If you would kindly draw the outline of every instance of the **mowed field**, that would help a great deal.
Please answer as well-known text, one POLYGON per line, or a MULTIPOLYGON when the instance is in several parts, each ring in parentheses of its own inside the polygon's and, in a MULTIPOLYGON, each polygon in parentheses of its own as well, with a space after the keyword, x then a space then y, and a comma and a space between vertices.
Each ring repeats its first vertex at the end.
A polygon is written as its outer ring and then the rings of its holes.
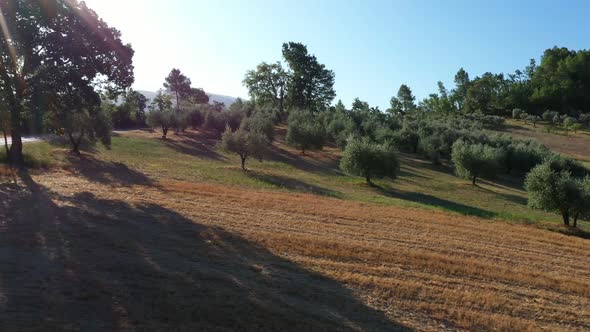
POLYGON ((476 188, 453 176, 446 167, 436 168, 410 156, 403 156, 402 176, 394 181, 380 181, 377 188, 368 187, 359 179, 347 177, 336 171, 338 153, 330 149, 304 157, 276 142, 273 158, 265 163, 251 163, 249 172, 241 172, 235 159, 217 152, 205 136, 181 135, 166 142, 156 139, 157 134, 133 132, 114 139, 113 150, 100 150, 79 160, 66 155, 61 148, 30 147, 41 158, 50 157, 54 166, 46 170, 5 174, 0 193, 0 330, 119 330, 126 331, 197 330, 276 330, 561 331, 590 330, 590 243, 585 239, 545 230, 559 227, 556 215, 526 211, 523 191, 514 182, 484 182, 476 188))

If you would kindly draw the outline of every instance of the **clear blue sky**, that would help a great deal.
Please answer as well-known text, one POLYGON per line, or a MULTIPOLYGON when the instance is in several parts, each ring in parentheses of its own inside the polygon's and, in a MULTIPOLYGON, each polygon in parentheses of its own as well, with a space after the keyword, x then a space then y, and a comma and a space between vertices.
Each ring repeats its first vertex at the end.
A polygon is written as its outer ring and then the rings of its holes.
POLYGON ((387 108, 390 98, 402 83, 408 84, 419 99, 436 90, 436 81, 441 80, 451 89, 454 73, 463 66, 472 77, 487 72, 510 72, 527 65, 530 58, 539 58, 543 50, 556 45, 576 49, 589 48, 590 1, 327 1, 318 0, 290 1, 267 1, 123 0, 87 0, 88 5, 110 24, 122 31, 124 40, 131 43, 135 49, 136 89, 155 90, 161 87, 164 78, 173 66, 179 68, 191 78, 194 86, 201 87, 210 92, 247 98, 247 92, 241 83, 245 72, 262 61, 273 62, 281 59, 281 44, 286 41, 304 42, 317 58, 335 72, 337 98, 349 105, 356 96, 383 109, 387 108))

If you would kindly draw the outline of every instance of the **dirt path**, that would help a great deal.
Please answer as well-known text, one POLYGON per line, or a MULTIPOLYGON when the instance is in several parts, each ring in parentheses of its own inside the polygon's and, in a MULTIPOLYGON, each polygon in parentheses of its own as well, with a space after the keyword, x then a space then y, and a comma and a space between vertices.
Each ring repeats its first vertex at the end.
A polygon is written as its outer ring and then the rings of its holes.
POLYGON ((428 330, 584 331, 590 329, 590 241, 526 227, 434 212, 364 204, 304 194, 279 193, 182 182, 153 183, 140 186, 125 181, 109 186, 64 173, 28 177, 24 175, 17 185, 4 185, 0 192, 0 322, 5 330, 34 329, 111 330, 140 331, 148 330, 241 329, 278 330, 428 330))

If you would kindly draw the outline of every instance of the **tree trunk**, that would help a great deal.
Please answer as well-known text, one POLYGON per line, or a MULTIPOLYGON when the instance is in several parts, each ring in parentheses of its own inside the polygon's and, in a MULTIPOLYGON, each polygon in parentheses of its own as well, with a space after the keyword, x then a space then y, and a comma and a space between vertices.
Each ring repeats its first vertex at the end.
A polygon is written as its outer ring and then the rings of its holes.
POLYGON ((8 157, 9 162, 13 165, 20 166, 24 165, 24 160, 23 149, 22 138, 20 130, 20 123, 18 128, 13 128, 11 132, 11 137, 12 141, 8 157))
POLYGON ((472 179, 472 185, 476 185, 476 176, 473 176, 472 179))
POLYGON ((570 226, 569 217, 569 212, 562 212, 562 216, 564 225, 569 226, 570 226))
POLYGON ((9 153, 10 153, 7 140, 7 135, 6 130, 3 130, 4 141, 5 145, 6 154, 7 158, 9 157, 9 153))
POLYGON ((366 181, 368 185, 372 186, 373 184, 371 180, 370 175, 366 175, 366 181))
POLYGON ((246 158, 248 157, 244 156, 240 156, 241 160, 241 166, 242 170, 245 170, 245 166, 246 158))
POLYGON ((577 222, 579 214, 579 212, 577 212, 574 214, 573 221, 573 227, 577 227, 577 222))
POLYGON ((167 137, 167 133, 169 128, 162 127, 163 135, 162 134, 162 139, 166 139, 167 137))
POLYGON ((75 140, 72 133, 68 133, 69 138, 72 145, 72 152, 78 154, 76 155, 80 155, 79 146, 81 140, 75 140))

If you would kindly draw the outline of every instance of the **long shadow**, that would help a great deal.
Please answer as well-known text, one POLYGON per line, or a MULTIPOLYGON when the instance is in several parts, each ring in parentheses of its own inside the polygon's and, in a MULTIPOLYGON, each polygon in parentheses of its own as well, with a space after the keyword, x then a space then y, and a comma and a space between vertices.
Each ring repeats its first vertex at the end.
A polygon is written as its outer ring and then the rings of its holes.
POLYGON ((300 180, 288 177, 270 174, 262 173, 250 170, 246 172, 247 176, 248 176, 257 180, 271 185, 295 191, 339 198, 342 197, 342 193, 305 182, 300 180))
POLYGON ((316 160, 317 161, 312 161, 305 158, 300 154, 295 154, 274 145, 272 145, 269 160, 288 164, 298 169, 311 172, 328 175, 341 175, 344 174, 338 170, 338 161, 327 162, 316 160))
POLYGON ((200 131, 196 132, 192 131, 188 131, 183 133, 169 133, 174 138, 165 140, 167 146, 181 153, 215 160, 225 160, 225 157, 215 151, 219 139, 211 132, 200 131))
MULTIPOLYGON (((487 191, 504 199, 520 205, 526 205, 527 203, 527 198, 521 196, 505 193, 498 192, 481 186, 476 184, 477 187, 482 190, 487 191)), ((498 185, 491 181, 478 180, 478 181, 486 184, 497 188, 503 189, 502 187, 498 185)))
POLYGON ((100 330, 151 331, 244 330, 267 331, 354 330, 410 331, 407 327, 390 320, 382 313, 365 305, 348 289, 339 283, 275 255, 254 243, 222 229, 197 223, 157 204, 132 205, 122 201, 96 198, 91 192, 83 192, 73 196, 63 196, 35 183, 27 173, 20 173, 24 186, 0 186, 0 300, 0 331, 40 330, 55 331, 59 330, 96 331, 100 330))
POLYGON ((69 162, 69 168, 87 179, 91 181, 97 182, 109 185, 119 185, 123 186, 140 185, 153 185, 153 181, 141 172, 134 170, 122 163, 105 161, 97 159, 94 156, 85 154, 81 156, 70 155, 66 156, 69 162))
POLYGON ((419 203, 466 215, 476 216, 481 218, 490 219, 496 217, 497 213, 490 211, 447 200, 427 194, 415 192, 408 192, 396 190, 393 190, 379 186, 374 185, 373 187, 380 193, 387 196, 395 198, 419 203))

